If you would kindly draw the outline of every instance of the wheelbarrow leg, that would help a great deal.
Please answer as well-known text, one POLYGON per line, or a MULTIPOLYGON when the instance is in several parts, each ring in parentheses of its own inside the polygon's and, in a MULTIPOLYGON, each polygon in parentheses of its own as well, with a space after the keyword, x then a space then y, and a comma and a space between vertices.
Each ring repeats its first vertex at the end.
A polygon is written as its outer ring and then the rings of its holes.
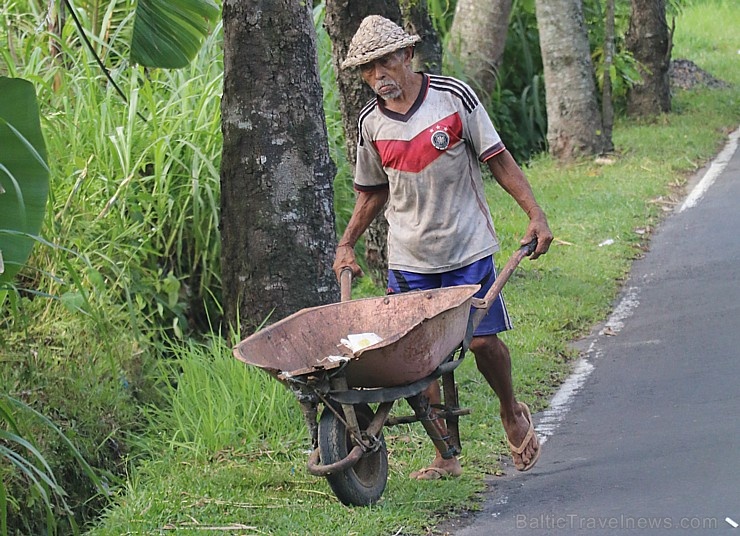
MULTIPOLYGON (((355 414, 354 406, 351 404, 341 404, 348 426, 348 430, 357 438, 359 444, 360 432, 361 432, 357 418, 355 414)), ((333 389, 340 391, 344 391, 348 390, 347 378, 343 376, 337 376, 331 379, 331 385, 333 389)))
POLYGON ((448 372, 442 376, 443 391, 445 406, 445 418, 447 426, 447 430, 449 437, 449 442, 456 454, 460 454, 462 450, 459 431, 459 404, 457 388, 454 378, 454 372, 448 372))
POLYGON ((415 414, 417 420, 421 422, 431 440, 436 448, 444 459, 449 459, 458 454, 456 448, 451 444, 449 435, 445 426, 441 423, 441 418, 433 413, 428 397, 422 392, 407 399, 415 414))
POLYGON ((301 400, 299 401, 301 409, 307 428, 311 442, 312 450, 318 447, 318 424, 317 420, 318 416, 318 408, 316 402, 307 400, 301 400))

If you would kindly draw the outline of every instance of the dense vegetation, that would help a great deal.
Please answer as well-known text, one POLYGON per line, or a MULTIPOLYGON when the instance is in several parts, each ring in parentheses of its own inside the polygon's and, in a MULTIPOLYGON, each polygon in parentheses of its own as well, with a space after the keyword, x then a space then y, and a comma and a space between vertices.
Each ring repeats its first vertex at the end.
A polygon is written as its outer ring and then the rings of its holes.
MULTIPOLYGON (((73 532, 75 523, 64 512, 73 511, 78 525, 90 524, 113 497, 115 506, 94 533, 153 532, 165 526, 187 528, 191 518, 207 523, 237 524, 240 512, 255 511, 248 522, 266 532, 349 533, 359 526, 376 526, 379 533, 423 531, 425 515, 463 504, 482 483, 474 471, 442 489, 406 482, 405 473, 427 461, 428 445, 415 428, 404 429, 392 438, 390 497, 376 508, 348 511, 336 503, 323 482, 305 482, 305 432, 295 403, 279 385, 231 358, 228 342, 219 339, 219 167, 221 144, 219 109, 222 71, 218 26, 190 67, 177 71, 145 70, 128 64, 131 3, 111 2, 94 15, 79 9, 97 50, 126 96, 125 103, 103 75, 71 24, 61 30, 61 56, 48 53, 51 36, 42 30, 45 12, 36 2, 21 0, 8 4, 0 17, 0 74, 32 80, 38 92, 53 182, 42 237, 0 311, 1 392, 13 397, 0 406, 0 423, 14 422, 18 436, 31 440, 68 496, 50 495, 55 505, 48 517, 42 487, 34 487, 13 465, 0 460, 11 533, 73 532), (57 427, 102 479, 90 479, 57 427)), ((727 131, 738 123, 738 73, 722 68, 733 63, 732 30, 739 22, 729 0, 706 0, 684 7, 692 13, 678 25, 677 52, 736 85, 720 91, 699 90, 675 95, 676 113, 646 125, 620 121, 614 135, 618 153, 612 166, 581 162, 563 170, 539 154, 545 129, 535 21, 530 3, 522 2, 515 11, 502 86, 488 104, 505 141, 523 162, 532 157, 528 171, 558 239, 551 253, 512 281, 509 303, 520 328, 506 339, 517 355, 517 387, 536 409, 566 373, 573 353, 567 343, 605 315, 632 258, 641 252, 672 191, 715 152, 727 131), (616 241, 609 249, 597 247, 607 237, 616 241)), ((461 379, 462 402, 475 408, 477 416, 464 423, 465 466, 495 468, 502 445, 499 425, 484 417, 496 413, 495 401, 479 385, 470 362, 465 364, 461 379)), ((330 61, 320 61, 333 158, 337 164, 336 195, 339 226, 348 218, 352 197, 330 61)), ((522 216, 492 184, 489 194, 505 249, 513 248, 523 227, 522 216)), ((431 1, 439 30, 448 28, 451 11, 431 1)), ((328 55, 328 39, 320 33, 320 55, 328 55)), ((592 33, 598 43, 598 16, 593 16, 592 33)), ((623 73, 631 73, 627 57, 623 73)))

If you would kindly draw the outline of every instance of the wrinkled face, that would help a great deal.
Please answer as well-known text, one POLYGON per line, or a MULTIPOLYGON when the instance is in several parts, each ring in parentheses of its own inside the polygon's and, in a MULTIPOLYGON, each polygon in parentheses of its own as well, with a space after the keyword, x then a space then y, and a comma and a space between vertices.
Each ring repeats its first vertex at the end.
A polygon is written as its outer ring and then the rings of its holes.
POLYGON ((391 53, 359 67, 363 79, 375 92, 379 96, 385 100, 392 100, 400 98, 402 95, 404 83, 411 72, 407 64, 407 59, 410 66, 410 56, 409 49, 403 49, 391 53))

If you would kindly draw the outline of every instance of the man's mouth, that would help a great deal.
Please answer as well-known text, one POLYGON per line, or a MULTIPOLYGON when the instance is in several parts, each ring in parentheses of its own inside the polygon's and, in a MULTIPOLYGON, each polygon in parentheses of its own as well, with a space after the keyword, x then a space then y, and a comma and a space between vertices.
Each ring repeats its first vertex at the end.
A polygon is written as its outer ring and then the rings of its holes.
POLYGON ((395 84, 386 84, 379 86, 377 91, 381 94, 386 94, 394 92, 397 88, 395 84))

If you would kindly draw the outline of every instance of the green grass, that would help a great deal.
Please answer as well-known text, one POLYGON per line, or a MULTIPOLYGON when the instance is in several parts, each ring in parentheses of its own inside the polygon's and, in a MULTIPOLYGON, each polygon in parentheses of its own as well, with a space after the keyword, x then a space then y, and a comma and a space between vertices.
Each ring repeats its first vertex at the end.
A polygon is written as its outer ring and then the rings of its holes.
POLYGON ((151 409, 150 421, 159 423, 157 433, 151 437, 162 440, 162 450, 181 449, 200 459, 208 458, 212 453, 238 446, 243 449, 268 452, 281 451, 301 442, 304 434, 294 428, 286 428, 285 423, 300 422, 301 414, 290 393, 280 384, 261 371, 247 367, 235 359, 229 348, 221 339, 215 337, 206 344, 191 342, 172 344, 171 358, 159 362, 161 398, 168 401, 167 411, 151 409))
MULTIPOLYGON (((433 450, 417 425, 386 429, 390 468, 388 486, 379 504, 368 508, 342 507, 323 480, 310 476, 306 469, 308 441, 298 439, 304 425, 288 392, 274 400, 285 414, 282 424, 272 420, 272 411, 263 414, 274 441, 254 445, 256 431, 204 447, 213 431, 206 431, 201 421, 223 422, 250 410, 231 391, 233 386, 258 382, 260 392, 271 388, 253 371, 240 371, 213 360, 229 360, 229 348, 214 346, 207 351, 184 350, 178 391, 183 390, 183 408, 163 409, 155 420, 159 435, 193 438, 153 452, 151 458, 133 466, 127 490, 91 535, 155 534, 178 529, 198 534, 422 534, 433 532, 435 523, 459 509, 476 507, 476 493, 484 488, 483 475, 497 472, 500 457, 507 454, 496 401, 468 358, 457 373, 462 404, 475 412, 461 420, 464 474, 460 479, 434 483, 409 481, 407 473, 429 462, 433 450), (184 409, 190 422, 173 421, 173 416, 184 409), (190 446, 198 445, 196 456, 190 446)), ((517 328, 503 337, 512 349, 516 390, 520 398, 539 411, 567 374, 576 353, 570 344, 607 315, 633 260, 649 248, 649 235, 680 198, 685 181, 717 152, 740 121, 736 36, 733 32, 740 24, 740 16, 726 0, 685 6, 676 35, 676 57, 690 58, 716 76, 736 84, 732 90, 697 90, 674 95, 675 112, 641 124, 618 120, 614 134, 617 153, 611 165, 582 161, 562 168, 546 157, 539 157, 525 170, 549 218, 556 239, 549 254, 536 261, 523 263, 506 288, 506 297, 517 328), (692 20, 691 28, 684 31, 683 20, 692 20), (612 245, 600 245, 609 238, 612 245)), ((515 249, 526 224, 524 216, 495 184, 487 189, 503 248, 500 261, 515 249)), ((229 423, 231 432, 242 430, 240 423, 229 423)), ((395 412, 408 412, 403 402, 395 412)))
POLYGON ((740 83, 740 69, 737 65, 740 61, 740 36, 737 31, 739 17, 736 3, 730 0, 719 0, 707 1, 691 0, 682 10, 682 14, 677 23, 677 39, 674 39, 673 57, 690 59, 717 78, 736 85, 740 83))

